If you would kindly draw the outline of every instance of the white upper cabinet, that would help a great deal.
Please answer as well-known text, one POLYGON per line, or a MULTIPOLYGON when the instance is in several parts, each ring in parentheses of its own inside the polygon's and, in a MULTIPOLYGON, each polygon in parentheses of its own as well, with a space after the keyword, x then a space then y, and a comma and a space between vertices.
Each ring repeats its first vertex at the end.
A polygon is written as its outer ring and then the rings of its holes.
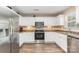
POLYGON ((28 26, 35 25, 35 22, 44 22, 44 25, 57 25, 58 23, 57 18, 55 17, 21 17, 19 21, 19 25, 24 26, 28 26))
POLYGON ((79 6, 75 7, 76 11, 76 23, 79 23, 79 6))
POLYGON ((58 15, 57 17, 58 19, 58 23, 59 21, 58 25, 64 25, 65 24, 65 20, 64 15, 58 15))

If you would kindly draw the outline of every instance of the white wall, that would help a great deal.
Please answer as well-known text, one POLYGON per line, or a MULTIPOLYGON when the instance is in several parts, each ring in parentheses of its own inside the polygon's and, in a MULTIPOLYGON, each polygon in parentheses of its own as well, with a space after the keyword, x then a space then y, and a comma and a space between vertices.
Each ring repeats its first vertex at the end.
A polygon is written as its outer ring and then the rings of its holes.
POLYGON ((0 32, 0 44, 4 43, 8 41, 9 41, 9 36, 6 36, 5 31, 6 28, 8 28, 9 23, 8 19, 9 21, 9 18, 0 16, 0 29, 3 29, 3 32, 0 32))
POLYGON ((57 18, 55 17, 34 17, 36 18, 32 17, 21 17, 19 21, 19 25, 23 26, 27 25, 28 26, 36 24, 35 23, 35 21, 44 21, 44 24, 47 25, 56 25, 57 23, 57 18))
POLYGON ((5 17, 0 17, 0 28, 7 28, 8 27, 9 21, 8 22, 9 18, 5 17))
MULTIPOLYGON (((4 29, 2 30, 4 31, 0 32, 0 37, 4 37, 6 36, 5 29, 7 29, 9 24, 9 23, 8 19, 10 18, 0 16, 0 29, 4 29)), ((1 39, 2 38, 0 38, 0 39, 1 39)))

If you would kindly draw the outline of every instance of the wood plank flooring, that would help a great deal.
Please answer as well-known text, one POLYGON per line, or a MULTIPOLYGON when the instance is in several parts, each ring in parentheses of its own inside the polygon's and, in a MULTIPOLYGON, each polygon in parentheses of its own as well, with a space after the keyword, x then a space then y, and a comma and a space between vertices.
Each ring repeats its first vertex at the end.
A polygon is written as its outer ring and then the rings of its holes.
POLYGON ((25 43, 25 45, 24 43, 20 49, 20 53, 64 53, 64 52, 57 44, 53 43, 45 43, 41 44, 35 43, 25 43))

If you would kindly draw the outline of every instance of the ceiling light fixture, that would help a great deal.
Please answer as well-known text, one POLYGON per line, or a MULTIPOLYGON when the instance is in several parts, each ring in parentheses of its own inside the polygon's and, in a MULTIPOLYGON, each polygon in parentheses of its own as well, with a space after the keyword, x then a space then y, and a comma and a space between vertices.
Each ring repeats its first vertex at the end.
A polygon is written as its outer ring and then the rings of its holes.
POLYGON ((36 15, 33 15, 33 17, 36 17, 36 15))
POLYGON ((34 12, 33 17, 36 17, 35 13, 36 15, 39 10, 40 9, 38 9, 34 9, 35 14, 34 12))
POLYGON ((39 11, 39 9, 34 9, 34 11, 39 11))

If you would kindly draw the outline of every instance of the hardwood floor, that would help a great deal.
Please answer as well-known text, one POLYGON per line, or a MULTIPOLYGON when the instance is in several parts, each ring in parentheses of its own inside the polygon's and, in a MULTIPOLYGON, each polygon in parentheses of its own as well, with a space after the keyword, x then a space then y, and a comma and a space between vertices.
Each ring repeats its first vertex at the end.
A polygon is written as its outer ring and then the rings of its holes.
POLYGON ((41 44, 33 43, 25 43, 25 45, 24 43, 20 49, 20 53, 64 53, 64 52, 57 44, 53 43, 45 43, 41 44))

